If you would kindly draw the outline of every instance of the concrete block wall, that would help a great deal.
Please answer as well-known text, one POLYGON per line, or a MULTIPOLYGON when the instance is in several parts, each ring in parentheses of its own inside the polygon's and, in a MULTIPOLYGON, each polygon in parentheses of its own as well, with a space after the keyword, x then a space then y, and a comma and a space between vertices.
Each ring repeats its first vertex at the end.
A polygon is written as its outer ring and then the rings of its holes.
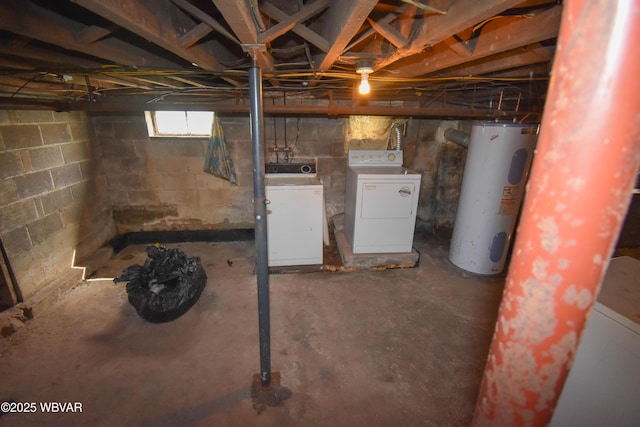
POLYGON ((148 136, 144 113, 134 114, 100 114, 92 117, 102 156, 115 223, 119 234, 140 231, 191 230, 206 230, 248 228, 253 227, 252 186, 252 167, 249 122, 248 118, 220 118, 238 178, 238 186, 203 171, 208 138, 152 138, 148 136))
MULTIPOLYGON (((285 146, 285 139, 287 146, 294 148, 293 155, 289 161, 297 163, 312 161, 316 163, 318 177, 323 183, 326 209, 328 218, 344 211, 345 172, 347 165, 347 158, 345 150, 345 118, 313 117, 267 117, 265 121, 265 147, 285 146)), ((267 163, 284 162, 284 154, 266 153, 266 159, 267 163)))
MULTIPOLYGON (((415 141, 414 153, 409 165, 414 170, 422 173, 422 177, 419 204, 417 215, 428 232, 448 234, 452 231, 461 188, 466 156, 466 149, 446 140, 443 132, 450 127, 466 131, 470 130, 467 122, 432 120, 413 120, 410 124, 410 135, 409 139, 415 141)), ((405 160, 407 155, 405 148, 405 160)))
POLYGON ((7 252, 23 296, 27 299, 42 288, 65 275, 78 272, 70 269, 74 249, 79 261, 91 255, 107 241, 115 236, 115 228, 107 195, 106 181, 93 137, 93 126, 85 113, 60 113, 49 111, 0 111, 0 236, 7 252))
MULTIPOLYGON (((219 116, 240 182, 236 185, 202 172, 208 138, 148 138, 143 112, 136 114, 100 114, 94 116, 93 121, 100 146, 115 220, 118 232, 165 230, 203 230, 253 228, 253 191, 250 122, 248 116, 219 116)), ((347 166, 345 147, 346 118, 320 117, 280 117, 266 116, 264 124, 265 146, 265 158, 268 163, 285 162, 285 154, 268 152, 268 147, 292 147, 289 162, 316 161, 318 175, 324 185, 327 216, 331 217, 344 211, 345 174, 347 166)), ((439 120, 409 120, 404 141, 404 164, 424 174, 418 216, 432 228, 451 226, 454 220, 464 163, 464 149, 447 142, 437 130, 443 123, 439 120)))

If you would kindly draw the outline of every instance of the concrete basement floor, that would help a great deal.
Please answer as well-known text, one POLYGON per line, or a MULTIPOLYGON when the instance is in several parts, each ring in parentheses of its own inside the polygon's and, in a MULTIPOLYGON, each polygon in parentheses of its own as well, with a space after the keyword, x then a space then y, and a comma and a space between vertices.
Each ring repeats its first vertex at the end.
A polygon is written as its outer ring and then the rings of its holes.
MULTIPOLYGON (((0 399, 18 402, 81 402, 82 413, 37 413, 0 415, 0 426, 82 426, 93 425, 150 426, 392 426, 464 426, 470 423, 491 339, 505 278, 478 278, 460 272, 447 261, 447 243, 417 235, 414 247, 422 254, 417 268, 370 271, 297 273, 270 275, 272 369, 281 373, 283 385, 294 393, 281 407, 255 407, 249 394, 253 374, 259 371, 257 303, 253 242, 166 244, 183 250, 189 256, 200 256, 209 278, 199 302, 182 317, 168 324, 145 323, 128 303, 124 285, 105 280, 78 284, 50 309, 1 342, 0 399)), ((113 277, 132 264, 142 264, 146 258, 145 245, 128 246, 98 271, 101 277, 113 277)))

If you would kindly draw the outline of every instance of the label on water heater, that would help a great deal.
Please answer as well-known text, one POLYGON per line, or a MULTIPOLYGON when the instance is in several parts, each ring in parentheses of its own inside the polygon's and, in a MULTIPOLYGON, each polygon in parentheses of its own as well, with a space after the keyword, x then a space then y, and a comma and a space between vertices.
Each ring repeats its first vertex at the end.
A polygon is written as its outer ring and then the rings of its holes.
POLYGON ((511 215, 515 213, 517 205, 516 203, 518 195, 519 190, 519 186, 510 186, 508 185, 503 187, 502 197, 501 198, 499 212, 497 212, 501 215, 511 215))

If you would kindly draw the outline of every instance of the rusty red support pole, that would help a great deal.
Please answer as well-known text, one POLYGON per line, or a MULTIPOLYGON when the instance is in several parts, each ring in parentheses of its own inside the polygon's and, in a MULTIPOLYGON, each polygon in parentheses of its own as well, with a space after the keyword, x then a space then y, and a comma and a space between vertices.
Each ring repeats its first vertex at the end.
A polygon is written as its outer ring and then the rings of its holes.
POLYGON ((473 426, 546 426, 550 421, 582 334, 588 314, 594 303, 623 222, 640 162, 640 48, 640 0, 565 0, 557 51, 536 154, 503 298, 473 421, 473 426))

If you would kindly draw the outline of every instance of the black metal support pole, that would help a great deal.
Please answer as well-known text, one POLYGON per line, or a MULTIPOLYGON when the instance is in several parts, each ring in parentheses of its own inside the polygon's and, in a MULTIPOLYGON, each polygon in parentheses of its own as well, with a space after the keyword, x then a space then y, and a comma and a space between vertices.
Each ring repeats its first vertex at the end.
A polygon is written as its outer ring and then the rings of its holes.
POLYGON ((249 71, 250 109, 253 162, 254 194, 254 213, 256 256, 256 269, 258 292, 258 304, 260 359, 260 374, 262 386, 267 388, 271 383, 270 330, 269 297, 267 237, 264 156, 264 128, 263 113, 262 80, 261 70, 254 65, 249 71))

